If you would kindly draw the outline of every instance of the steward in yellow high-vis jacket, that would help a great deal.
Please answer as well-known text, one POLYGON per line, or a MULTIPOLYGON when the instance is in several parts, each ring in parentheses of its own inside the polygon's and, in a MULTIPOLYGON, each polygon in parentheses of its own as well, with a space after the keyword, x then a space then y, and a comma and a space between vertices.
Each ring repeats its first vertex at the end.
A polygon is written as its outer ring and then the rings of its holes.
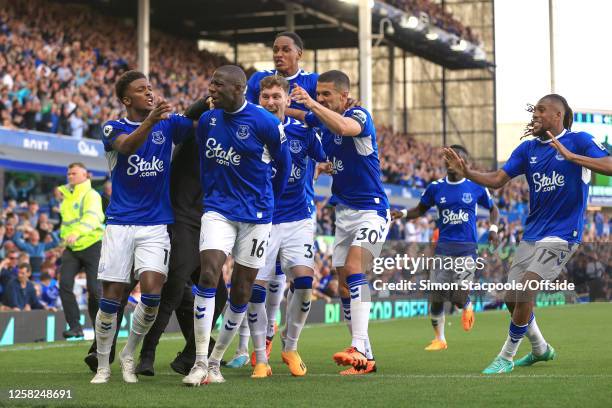
POLYGON ((63 332, 65 338, 83 336, 83 330, 79 320, 80 316, 77 302, 73 292, 75 276, 83 270, 86 274, 88 297, 88 312, 93 325, 97 314, 100 293, 97 277, 103 231, 104 214, 102 210, 102 202, 100 194, 92 188, 86 167, 81 163, 73 163, 68 166, 67 177, 69 183, 58 188, 64 196, 60 206, 60 212, 62 220, 60 234, 66 246, 61 260, 60 277, 60 295, 67 323, 70 329, 63 332))

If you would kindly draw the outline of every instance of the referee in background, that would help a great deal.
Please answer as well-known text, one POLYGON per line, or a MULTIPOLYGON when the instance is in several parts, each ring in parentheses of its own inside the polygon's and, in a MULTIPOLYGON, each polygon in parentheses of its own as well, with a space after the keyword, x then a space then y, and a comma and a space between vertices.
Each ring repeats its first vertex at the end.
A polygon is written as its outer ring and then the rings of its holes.
POLYGON ((100 255, 104 216, 100 194, 92 188, 87 169, 83 163, 76 162, 69 165, 67 172, 68 184, 58 187, 63 196, 60 208, 61 222, 60 235, 66 246, 61 259, 60 276, 59 282, 60 288, 60 296, 69 329, 63 332, 64 338, 83 337, 83 330, 79 321, 80 315, 79 308, 73 291, 75 277, 81 270, 85 270, 88 295, 88 312, 92 322, 95 322, 100 294, 97 276, 100 255))

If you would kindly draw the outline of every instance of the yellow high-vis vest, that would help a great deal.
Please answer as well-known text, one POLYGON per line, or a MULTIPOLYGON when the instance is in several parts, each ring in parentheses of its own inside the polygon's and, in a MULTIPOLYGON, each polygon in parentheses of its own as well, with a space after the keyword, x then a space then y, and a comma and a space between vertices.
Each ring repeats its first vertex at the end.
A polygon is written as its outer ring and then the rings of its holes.
POLYGON ((102 202, 100 194, 91 187, 91 181, 87 179, 84 183, 76 185, 72 190, 69 184, 60 186, 59 189, 64 197, 60 207, 60 212, 62 219, 60 231, 60 237, 64 240, 70 235, 74 234, 78 237, 74 245, 68 246, 72 251, 81 251, 89 247, 102 239, 104 215, 102 208, 102 202))

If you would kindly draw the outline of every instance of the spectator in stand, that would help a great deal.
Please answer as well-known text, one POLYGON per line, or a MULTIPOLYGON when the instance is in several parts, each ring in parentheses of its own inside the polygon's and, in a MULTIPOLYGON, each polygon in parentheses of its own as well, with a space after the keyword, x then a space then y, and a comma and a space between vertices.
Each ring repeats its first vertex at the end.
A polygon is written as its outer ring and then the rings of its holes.
POLYGON ((7 186, 7 191, 9 199, 13 199, 20 203, 28 201, 32 192, 36 185, 33 178, 29 178, 26 180, 21 179, 17 180, 14 178, 10 180, 7 186))
POLYGON ((4 295, 9 283, 13 280, 17 278, 18 274, 18 266, 19 251, 13 250, 8 252, 7 256, 0 262, 0 301, 4 302, 4 295))
POLYGON ((50 274, 46 272, 42 272, 40 279, 40 289, 41 287, 40 303, 48 310, 53 311, 57 311, 57 308, 59 296, 59 289, 57 285, 57 281, 51 278, 50 274))
POLYGON ((56 233, 49 234, 47 242, 41 242, 39 231, 35 229, 31 228, 23 228, 18 231, 15 236, 15 243, 19 249, 27 253, 30 257, 31 270, 35 280, 38 280, 40 276, 42 263, 45 257, 45 252, 58 246, 60 242, 60 240, 56 233))
POLYGON ((18 268, 18 274, 17 278, 12 280, 6 287, 3 301, 5 310, 16 311, 26 311, 45 308, 40 302, 37 296, 34 284, 30 281, 31 271, 30 265, 26 263, 21 263, 18 268))
MULTIPOLYGON (((0 44, 2 48, 0 55, 0 91, 2 126, 36 129, 80 137, 101 138, 100 124, 109 117, 119 117, 122 109, 113 94, 113 85, 120 74, 136 65, 137 50, 134 42, 136 27, 125 25, 122 19, 102 15, 93 8, 81 5, 63 4, 45 0, 31 0, 27 2, 9 0, 3 2, 1 19, 4 28, 0 32, 0 44)), ((230 63, 226 58, 198 50, 195 42, 152 31, 150 79, 152 86, 164 90, 164 97, 179 111, 185 111, 187 103, 208 93, 209 80, 215 68, 230 63)))
POLYGON ((28 202, 28 208, 27 212, 23 215, 22 216, 29 220, 30 224, 30 225, 35 226, 38 224, 39 214, 39 205, 37 201, 30 199, 28 202))
POLYGON ((41 242, 46 242, 48 236, 53 232, 54 228, 51 222, 47 213, 41 213, 39 217, 38 222, 36 225, 36 229, 39 233, 41 242))
POLYGON ((59 224, 60 218, 60 204, 63 198, 58 186, 53 189, 52 196, 49 201, 50 213, 49 217, 51 222, 56 225, 59 224))

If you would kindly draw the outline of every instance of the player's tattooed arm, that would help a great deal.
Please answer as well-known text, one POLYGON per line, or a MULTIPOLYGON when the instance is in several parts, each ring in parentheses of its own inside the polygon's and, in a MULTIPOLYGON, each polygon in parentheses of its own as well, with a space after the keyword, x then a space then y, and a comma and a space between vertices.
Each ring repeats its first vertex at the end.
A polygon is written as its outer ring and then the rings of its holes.
POLYGON ((392 220, 396 220, 405 217, 408 219, 414 219, 422 216, 426 214, 430 207, 426 206, 424 203, 420 202, 416 206, 408 210, 404 209, 405 210, 392 210, 391 212, 392 220))
POLYGON ((290 96, 292 100, 305 106, 331 131, 337 135, 350 137, 359 135, 362 131, 361 125, 355 120, 351 118, 343 116, 327 108, 320 104, 311 97, 306 90, 295 84, 290 96))
POLYGON ((493 172, 480 172, 469 168, 464 160, 460 157, 457 154, 453 149, 447 147, 443 149, 443 156, 447 161, 449 168, 452 168, 456 172, 459 177, 465 177, 483 186, 495 189, 501 188, 511 179, 506 172, 501 169, 493 172))
POLYGON ((141 145, 145 142, 154 126, 162 120, 167 119, 173 108, 163 99, 161 99, 153 110, 149 114, 145 120, 132 133, 119 135, 113 143, 113 148, 121 154, 128 155, 135 153, 141 145))
POLYGON ((612 156, 608 156, 596 158, 580 155, 572 152, 559 142, 555 136, 550 131, 546 131, 551 140, 551 146, 557 150, 565 159, 600 174, 608 176, 612 176, 612 156))

